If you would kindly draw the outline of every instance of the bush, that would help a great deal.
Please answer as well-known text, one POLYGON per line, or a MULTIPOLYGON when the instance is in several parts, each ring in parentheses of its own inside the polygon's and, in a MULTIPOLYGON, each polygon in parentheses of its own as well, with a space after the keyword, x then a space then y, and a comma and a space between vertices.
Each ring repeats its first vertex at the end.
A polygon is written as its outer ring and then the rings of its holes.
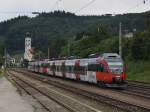
POLYGON ((131 61, 133 62, 127 62, 127 79, 130 80, 141 81, 145 82, 149 82, 150 84, 150 68, 149 70, 150 66, 150 62, 148 61, 133 61, 135 62, 131 61))

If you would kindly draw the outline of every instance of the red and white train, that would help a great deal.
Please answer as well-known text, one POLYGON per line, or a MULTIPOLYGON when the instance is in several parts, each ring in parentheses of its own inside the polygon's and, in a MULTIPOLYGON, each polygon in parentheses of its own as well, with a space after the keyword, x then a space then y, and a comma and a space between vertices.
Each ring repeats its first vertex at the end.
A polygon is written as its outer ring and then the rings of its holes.
POLYGON ((28 69, 29 70, 33 72, 41 73, 50 75, 60 77, 71 79, 78 80, 86 82, 98 84, 99 85, 108 87, 125 88, 126 86, 127 85, 125 80, 126 80, 125 66, 123 62, 123 61, 119 55, 115 53, 105 53, 95 58, 78 59, 64 60, 56 60, 48 61, 50 60, 39 61, 35 61, 29 62, 28 69))

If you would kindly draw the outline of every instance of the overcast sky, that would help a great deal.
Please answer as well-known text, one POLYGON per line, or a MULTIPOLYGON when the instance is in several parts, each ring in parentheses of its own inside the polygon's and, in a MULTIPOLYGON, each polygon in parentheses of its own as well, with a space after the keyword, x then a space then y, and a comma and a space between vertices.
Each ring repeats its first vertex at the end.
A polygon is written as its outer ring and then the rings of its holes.
POLYGON ((43 12, 48 12, 56 10, 63 10, 71 12, 76 12, 77 15, 100 15, 108 13, 115 14, 120 14, 130 12, 142 12, 150 10, 150 0, 145 0, 146 1, 145 5, 143 2, 144 0, 93 0, 95 2, 91 2, 92 0, 1 0, 0 5, 0 21, 6 20, 17 16, 20 15, 25 15, 34 16, 29 12, 36 12, 34 11, 43 12), (87 7, 84 8, 80 11, 78 11, 78 10, 86 5, 87 3, 87 7), (91 3, 90 5, 88 4, 91 3))

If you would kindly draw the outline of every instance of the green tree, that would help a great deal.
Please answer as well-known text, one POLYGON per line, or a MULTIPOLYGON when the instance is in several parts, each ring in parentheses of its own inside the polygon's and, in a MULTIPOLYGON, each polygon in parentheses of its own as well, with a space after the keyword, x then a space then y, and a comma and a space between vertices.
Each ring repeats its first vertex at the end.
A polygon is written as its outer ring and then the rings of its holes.
POLYGON ((150 38, 150 33, 148 32, 144 32, 142 33, 137 33, 134 38, 132 42, 131 50, 131 54, 134 59, 137 60, 146 60, 150 59, 150 40, 149 36, 150 38))

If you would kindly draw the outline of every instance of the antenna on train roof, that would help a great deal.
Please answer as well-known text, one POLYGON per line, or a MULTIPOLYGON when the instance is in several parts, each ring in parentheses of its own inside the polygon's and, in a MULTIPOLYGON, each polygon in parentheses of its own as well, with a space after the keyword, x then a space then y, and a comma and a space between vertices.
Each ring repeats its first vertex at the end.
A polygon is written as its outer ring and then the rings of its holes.
POLYGON ((100 54, 98 53, 94 53, 96 54, 91 54, 87 57, 90 58, 96 58, 100 57, 100 54))

